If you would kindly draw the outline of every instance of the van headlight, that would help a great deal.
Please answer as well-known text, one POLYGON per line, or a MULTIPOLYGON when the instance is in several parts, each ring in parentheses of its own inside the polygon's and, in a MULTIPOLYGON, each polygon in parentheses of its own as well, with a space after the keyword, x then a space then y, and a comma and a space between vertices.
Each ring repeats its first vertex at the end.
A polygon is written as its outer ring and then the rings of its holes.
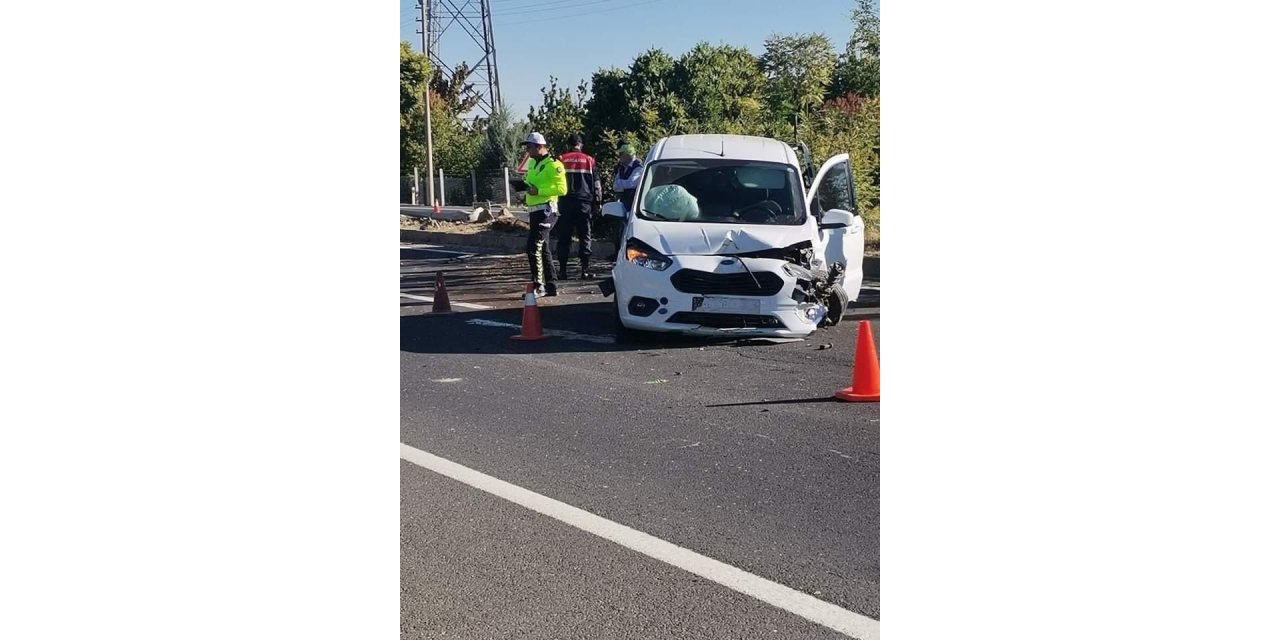
POLYGON ((638 266, 657 271, 663 271, 673 264, 672 260, 646 244, 634 238, 627 240, 626 249, 626 260, 638 266))

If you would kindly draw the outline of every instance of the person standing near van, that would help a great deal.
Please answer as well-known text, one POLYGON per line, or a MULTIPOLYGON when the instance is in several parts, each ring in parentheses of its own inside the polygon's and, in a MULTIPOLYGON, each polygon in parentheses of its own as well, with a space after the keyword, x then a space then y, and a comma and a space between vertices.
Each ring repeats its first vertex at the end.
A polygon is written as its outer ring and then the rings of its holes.
POLYGON ((525 203, 529 211, 529 234, 526 245, 532 280, 536 288, 535 294, 539 297, 557 295, 549 242, 550 231, 556 221, 558 198, 565 195, 568 191, 564 165, 550 154, 545 138, 540 133, 532 132, 524 143, 530 156, 524 181, 526 194, 525 203))
POLYGON ((593 211, 600 206, 602 199, 601 182, 595 159, 583 151, 583 140, 581 135, 575 134, 570 137, 571 150, 560 155, 559 161, 564 165, 568 183, 568 194, 558 200, 557 207, 561 217, 553 234, 558 236, 556 251, 559 267, 558 279, 568 280, 567 267, 573 236, 577 235, 579 242, 578 256, 581 268, 581 279, 592 278, 589 267, 592 250, 591 236, 593 211))
MULTIPOLYGON (((619 158, 614 170, 613 189, 619 200, 628 212, 631 210, 635 195, 638 188, 642 172, 642 163, 635 155, 634 147, 629 144, 622 144, 618 150, 619 158)), ((613 235, 617 246, 621 248, 623 240, 622 236, 626 224, 626 220, 618 220, 613 222, 613 235)))
POLYGON ((635 157, 635 151, 633 146, 629 144, 623 144, 618 148, 619 158, 616 167, 613 187, 619 198, 627 210, 631 209, 635 194, 638 188, 642 169, 642 162, 635 157))

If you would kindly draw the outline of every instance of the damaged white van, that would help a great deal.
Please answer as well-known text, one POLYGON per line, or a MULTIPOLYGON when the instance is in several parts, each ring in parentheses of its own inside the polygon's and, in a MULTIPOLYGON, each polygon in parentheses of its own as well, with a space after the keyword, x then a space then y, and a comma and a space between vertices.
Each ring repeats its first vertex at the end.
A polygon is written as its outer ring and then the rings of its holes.
POLYGON ((835 324, 861 289, 865 226, 857 211, 849 157, 843 153, 828 160, 816 173, 803 169, 795 149, 775 139, 733 135, 683 135, 661 139, 649 152, 630 212, 619 202, 606 203, 602 213, 626 219, 621 246, 611 278, 600 285, 603 292, 616 298, 619 341, 637 338, 637 332, 676 332, 707 335, 780 337, 803 337, 828 324, 835 324))

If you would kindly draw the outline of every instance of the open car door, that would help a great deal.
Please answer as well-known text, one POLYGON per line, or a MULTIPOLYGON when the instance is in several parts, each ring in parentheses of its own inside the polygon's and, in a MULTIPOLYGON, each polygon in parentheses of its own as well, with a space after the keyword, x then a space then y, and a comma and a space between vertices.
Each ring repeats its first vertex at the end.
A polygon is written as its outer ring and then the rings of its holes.
POLYGON ((806 195, 808 211, 817 221, 820 250, 825 261, 829 265, 839 262, 845 264, 845 274, 841 284, 851 300, 856 300, 861 287, 863 276, 862 262, 865 247, 864 222, 858 212, 849 154, 839 154, 827 160, 816 174, 806 195))

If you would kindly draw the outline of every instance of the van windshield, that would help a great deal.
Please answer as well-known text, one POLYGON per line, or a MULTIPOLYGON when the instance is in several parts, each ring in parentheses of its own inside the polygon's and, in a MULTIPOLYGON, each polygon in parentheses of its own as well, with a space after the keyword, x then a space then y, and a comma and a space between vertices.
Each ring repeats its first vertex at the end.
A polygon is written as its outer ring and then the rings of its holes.
POLYGON ((794 168, 784 164, 715 158, 656 161, 646 168, 644 181, 639 192, 638 216, 646 220, 706 223, 777 225, 799 225, 805 222, 805 214, 799 176, 794 168))

